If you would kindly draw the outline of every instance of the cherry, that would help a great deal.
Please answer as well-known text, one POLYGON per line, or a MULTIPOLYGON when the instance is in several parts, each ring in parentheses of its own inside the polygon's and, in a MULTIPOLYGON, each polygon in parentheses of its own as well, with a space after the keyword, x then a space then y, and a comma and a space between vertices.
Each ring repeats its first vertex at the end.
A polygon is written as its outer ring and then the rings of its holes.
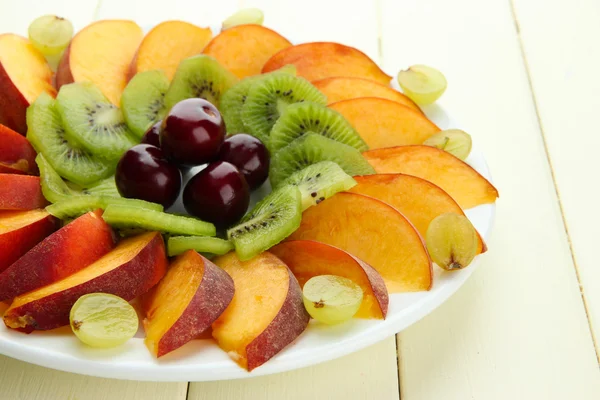
POLYGON ((234 165, 227 162, 219 161, 210 164, 203 170, 190 179, 183 192, 183 204, 188 213, 203 220, 211 222, 220 228, 228 227, 239 220, 245 213, 248 207, 250 199, 250 191, 243 175, 234 165))
POLYGON ((236 166, 244 176, 251 190, 258 188, 267 179, 269 170, 269 154, 263 143, 258 139, 250 135, 241 133, 234 135, 226 139, 221 147, 219 155, 219 159, 230 163, 236 166))
POLYGON ((178 196, 181 188, 182 178, 179 169, 174 165, 168 162, 162 150, 157 147, 147 144, 138 144, 124 153, 117 166, 115 176, 116 186, 122 197, 139 199, 161 204, 166 208, 172 205, 178 196))
POLYGON ((173 106, 164 120, 160 134, 160 140, 161 148, 169 159, 180 165, 191 166, 200 165, 213 161, 216 157, 223 142, 225 134, 225 124, 219 112, 215 106, 206 100, 198 98, 190 98, 182 101, 173 106))
POLYGON ((149 144, 158 147, 160 147, 159 135, 161 130, 162 120, 161 120, 150 127, 146 132, 142 138, 141 141, 142 144, 149 144))

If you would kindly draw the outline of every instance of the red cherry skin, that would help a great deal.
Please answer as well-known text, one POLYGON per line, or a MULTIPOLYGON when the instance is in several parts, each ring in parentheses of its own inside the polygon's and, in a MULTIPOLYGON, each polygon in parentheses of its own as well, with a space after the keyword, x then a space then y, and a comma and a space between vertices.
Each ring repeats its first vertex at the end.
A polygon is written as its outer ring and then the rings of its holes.
POLYGON ((230 163, 236 166, 244 176, 251 190, 255 189, 262 185, 268 177, 270 157, 268 151, 264 145, 259 139, 247 134, 240 133, 225 139, 219 154, 219 159, 230 163))

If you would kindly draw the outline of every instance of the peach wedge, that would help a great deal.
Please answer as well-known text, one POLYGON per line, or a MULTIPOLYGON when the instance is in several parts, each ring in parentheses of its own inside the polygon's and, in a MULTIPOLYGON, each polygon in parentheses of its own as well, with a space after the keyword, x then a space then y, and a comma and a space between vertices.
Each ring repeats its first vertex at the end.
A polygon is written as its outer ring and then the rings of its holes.
POLYGON ((344 250, 372 266, 383 278, 390 293, 430 290, 432 282, 432 265, 422 238, 412 224, 395 208, 377 199, 359 194, 342 192, 305 211, 302 217, 301 226, 287 240, 312 240, 329 244, 344 250))
POLYGON ((48 203, 42 193, 40 182, 40 178, 36 176, 9 174, 4 174, 0 173, 0 210, 31 210, 45 207, 48 203))
POLYGON ((36 153, 32 146, 25 137, 5 126, 0 124, 0 173, 21 174, 26 174, 37 175, 39 172, 35 161, 36 153))

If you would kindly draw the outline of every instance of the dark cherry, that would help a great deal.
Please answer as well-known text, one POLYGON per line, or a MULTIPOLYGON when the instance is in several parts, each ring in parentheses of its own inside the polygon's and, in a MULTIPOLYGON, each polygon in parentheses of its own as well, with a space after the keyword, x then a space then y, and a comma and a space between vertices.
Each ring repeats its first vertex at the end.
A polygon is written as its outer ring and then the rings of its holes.
POLYGON ((126 151, 118 163, 115 175, 116 186, 121 196, 128 198, 134 198, 162 204, 166 208, 172 205, 178 196, 181 188, 182 180, 181 173, 177 167, 169 162, 160 148, 147 144, 139 144, 126 151))
POLYGON ((219 112, 215 106, 206 100, 198 98, 185 99, 173 106, 164 120, 160 134, 160 144, 168 159, 180 165, 192 166, 204 164, 215 160, 225 136, 225 124, 219 112))
POLYGON ((221 147, 219 155, 219 159, 230 163, 236 166, 244 176, 251 190, 258 188, 268 178, 270 156, 266 148, 260 140, 250 135, 241 133, 232 136, 226 139, 221 147))
POLYGON ((219 228, 225 228, 237 222, 246 212, 250 201, 250 191, 243 175, 235 166, 227 162, 218 161, 210 164, 203 170, 190 179, 183 192, 183 203, 188 213, 206 221, 212 222, 219 228))
POLYGON ((162 120, 161 120, 150 127, 146 132, 142 138, 141 143, 144 144, 149 144, 158 147, 160 147, 160 143, 159 136, 161 128, 162 122, 162 120))

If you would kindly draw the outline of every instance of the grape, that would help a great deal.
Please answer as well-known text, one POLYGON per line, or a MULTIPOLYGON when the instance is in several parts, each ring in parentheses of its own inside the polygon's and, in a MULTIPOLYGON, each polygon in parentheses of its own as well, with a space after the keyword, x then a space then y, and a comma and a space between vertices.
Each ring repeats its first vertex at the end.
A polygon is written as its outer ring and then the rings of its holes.
POLYGON ((227 18, 223 21, 222 26, 222 30, 226 30, 235 26, 246 24, 253 24, 262 25, 264 20, 264 16, 263 12, 259 9, 255 8, 247 8, 238 11, 227 18))
POLYGON ((136 311, 127 301, 117 296, 104 293, 94 293, 82 296, 75 303, 71 309, 70 316, 70 325, 76 336, 84 343, 92 347, 107 348, 119 346, 134 336, 137 332, 139 323, 136 311))
POLYGON ((466 159, 470 153, 472 145, 471 135, 459 129, 449 129, 437 133, 428 138, 423 144, 430 146, 432 146, 445 151, 462 160, 466 159))
POLYGON ((474 258, 477 252, 478 242, 478 238, 476 230, 466 216, 453 213, 447 213, 437 216, 430 224, 426 233, 426 243, 428 251, 431 257, 436 264, 444 269, 449 270, 461 269, 468 266, 474 258))
POLYGON ((398 81, 404 93, 415 102, 421 105, 426 105, 434 103, 444 92, 447 86, 447 82, 443 74, 434 68, 423 65, 414 65, 405 70, 399 72, 398 77, 398 81))
POLYGON ((45 15, 34 20, 30 25, 28 29, 29 39, 35 48, 37 49, 45 56, 53 70, 55 70, 65 49, 68 45, 73 35, 73 25, 69 20, 53 15, 45 15))
POLYGON ((344 322, 352 318, 356 313, 360 307, 363 297, 363 291, 358 285, 349 279, 332 275, 323 275, 310 278, 303 287, 303 299, 305 307, 309 314, 315 319, 323 323, 332 325, 344 322))

